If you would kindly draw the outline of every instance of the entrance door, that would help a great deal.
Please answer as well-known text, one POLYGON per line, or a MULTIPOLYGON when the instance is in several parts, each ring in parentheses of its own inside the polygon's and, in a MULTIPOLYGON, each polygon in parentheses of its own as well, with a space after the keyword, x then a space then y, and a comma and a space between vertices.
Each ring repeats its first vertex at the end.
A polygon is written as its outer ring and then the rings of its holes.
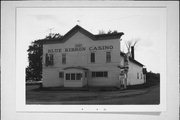
POLYGON ((83 78, 82 80, 83 76, 82 78, 83 74, 79 72, 68 72, 70 73, 65 73, 65 76, 64 87, 82 87, 83 86, 82 82, 83 78))

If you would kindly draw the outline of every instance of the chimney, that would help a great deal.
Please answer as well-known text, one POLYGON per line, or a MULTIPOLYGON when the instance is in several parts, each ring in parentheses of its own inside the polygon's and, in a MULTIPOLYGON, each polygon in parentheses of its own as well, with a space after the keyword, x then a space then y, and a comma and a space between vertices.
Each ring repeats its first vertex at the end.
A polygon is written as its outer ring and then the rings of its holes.
POLYGON ((147 69, 145 68, 143 68, 143 74, 146 74, 147 73, 147 69))
POLYGON ((134 60, 134 46, 131 46, 131 56, 134 60))

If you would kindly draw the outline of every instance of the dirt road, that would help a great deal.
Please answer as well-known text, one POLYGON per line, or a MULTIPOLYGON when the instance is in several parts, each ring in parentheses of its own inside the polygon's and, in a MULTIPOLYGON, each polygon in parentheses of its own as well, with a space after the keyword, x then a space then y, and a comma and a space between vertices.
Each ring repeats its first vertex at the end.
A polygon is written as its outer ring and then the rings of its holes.
POLYGON ((110 105, 113 104, 118 105, 129 104, 133 105, 131 104, 159 104, 160 98, 160 94, 159 85, 158 85, 148 88, 132 90, 116 91, 33 91, 34 88, 28 87, 26 93, 26 103, 29 104, 102 104, 102 105, 106 104, 110 105))

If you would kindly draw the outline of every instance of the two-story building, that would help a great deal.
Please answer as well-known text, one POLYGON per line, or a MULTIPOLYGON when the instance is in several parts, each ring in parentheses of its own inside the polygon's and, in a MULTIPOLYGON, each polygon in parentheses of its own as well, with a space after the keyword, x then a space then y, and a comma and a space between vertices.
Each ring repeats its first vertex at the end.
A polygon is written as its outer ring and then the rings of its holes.
POLYGON ((120 84, 131 85, 141 84, 145 82, 143 71, 143 65, 131 57, 126 57, 126 54, 122 53, 120 48, 121 44, 121 37, 125 33, 121 32, 110 34, 106 34, 94 35, 78 25, 74 27, 62 37, 58 39, 53 40, 42 40, 43 44, 43 64, 42 75, 43 87, 83 87, 90 86, 95 87, 99 86, 101 87, 105 86, 114 87, 120 87, 120 84), (128 63, 128 69, 127 72, 123 72, 127 67, 123 67, 128 63), (125 82, 119 82, 124 77, 125 82))

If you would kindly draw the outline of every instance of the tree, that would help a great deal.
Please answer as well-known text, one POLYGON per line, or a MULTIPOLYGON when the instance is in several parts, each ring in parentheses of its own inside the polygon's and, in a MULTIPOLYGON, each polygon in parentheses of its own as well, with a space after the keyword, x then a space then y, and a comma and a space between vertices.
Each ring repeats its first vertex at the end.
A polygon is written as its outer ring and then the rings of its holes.
POLYGON ((43 51, 42 48, 42 44, 36 40, 37 41, 32 42, 27 51, 28 53, 28 57, 29 65, 26 69, 26 81, 29 80, 31 80, 40 81, 42 77, 42 55, 43 51))
POLYGON ((160 74, 159 73, 155 73, 151 71, 149 72, 147 72, 146 75, 146 84, 150 86, 155 85, 160 83, 160 74))
POLYGON ((128 53, 130 53, 132 45, 134 47, 135 47, 139 40, 140 39, 135 39, 137 40, 130 40, 125 42, 126 47, 128 51, 128 53))
MULTIPOLYGON (((26 69, 26 81, 29 80, 40 81, 42 78, 42 60, 43 50, 43 46, 41 40, 36 40, 32 42, 27 51, 28 53, 28 58, 29 64, 26 69)), ((52 33, 50 34, 43 39, 44 40, 49 40, 58 39, 62 37, 59 33, 53 34, 52 33)))
POLYGON ((110 30, 106 33, 109 34, 117 34, 119 32, 116 30, 112 31, 110 30))
POLYGON ((107 33, 103 30, 99 30, 99 33, 97 34, 117 34, 119 32, 117 30, 111 31, 110 29, 107 33))
POLYGON ((105 31, 103 30, 99 30, 99 34, 98 32, 99 36, 101 34, 105 34, 105 31))
POLYGON ((62 37, 62 35, 58 33, 51 33, 47 36, 46 37, 45 39, 58 39, 62 37))

